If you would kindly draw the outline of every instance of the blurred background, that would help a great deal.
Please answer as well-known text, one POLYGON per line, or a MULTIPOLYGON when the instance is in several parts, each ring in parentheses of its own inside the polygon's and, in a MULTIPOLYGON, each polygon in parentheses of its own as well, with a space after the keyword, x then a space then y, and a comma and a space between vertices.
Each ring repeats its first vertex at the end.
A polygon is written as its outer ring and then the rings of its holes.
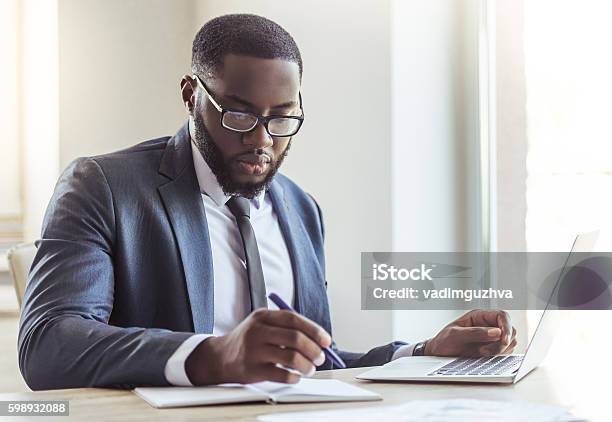
MULTIPOLYGON (((316 198, 323 210, 326 226, 327 274, 335 341, 346 350, 361 350, 396 339, 418 341, 433 335, 457 314, 453 311, 361 311, 359 254, 363 251, 568 251, 576 234, 601 227, 600 250, 611 250, 606 230, 612 213, 612 133, 609 99, 612 93, 612 58, 607 52, 612 34, 612 3, 598 1, 376 0, 293 1, 263 0, 1 0, 0 5, 0 308, 0 373, 14 374, 0 382, 0 392, 26 388, 18 375, 16 357, 17 306, 4 253, 13 245, 38 239, 43 215, 59 173, 73 158, 105 153, 156 137, 174 134, 186 118, 179 94, 179 79, 190 70, 191 43, 196 32, 206 20, 225 13, 248 12, 266 16, 284 26, 296 39, 304 59, 303 95, 306 121, 282 170, 316 198)), ((587 340, 591 320, 603 321, 607 315, 583 312, 574 318, 574 337, 564 339, 566 346, 587 340)), ((513 313, 523 348, 536 320, 526 312, 513 313)))

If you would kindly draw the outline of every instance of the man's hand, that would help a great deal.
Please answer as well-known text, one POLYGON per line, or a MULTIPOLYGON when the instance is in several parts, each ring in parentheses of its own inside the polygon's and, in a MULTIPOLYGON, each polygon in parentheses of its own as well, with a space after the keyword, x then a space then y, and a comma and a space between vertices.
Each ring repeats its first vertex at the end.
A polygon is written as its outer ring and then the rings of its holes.
POLYGON ((253 312, 233 330, 225 336, 211 337, 203 341, 188 357, 185 364, 186 373, 193 384, 198 385, 226 383, 251 383, 265 380, 288 383, 298 383, 300 375, 280 367, 289 368, 307 376, 312 375, 317 367, 326 360, 321 348, 330 346, 331 338, 325 330, 315 323, 299 314, 283 310, 269 310, 261 309, 253 312))
POLYGON ((447 356, 478 357, 512 353, 516 345, 516 329, 512 326, 509 314, 504 311, 495 311, 473 310, 444 327, 436 336, 428 341, 424 351, 424 355, 447 356))

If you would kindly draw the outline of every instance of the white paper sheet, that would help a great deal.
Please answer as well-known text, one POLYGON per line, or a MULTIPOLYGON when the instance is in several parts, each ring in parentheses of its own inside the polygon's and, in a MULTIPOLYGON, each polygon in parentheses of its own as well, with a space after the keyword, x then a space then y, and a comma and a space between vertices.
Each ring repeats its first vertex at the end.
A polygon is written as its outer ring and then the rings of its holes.
POLYGON ((314 420, 321 422, 335 422, 348 420, 352 422, 383 421, 403 422, 424 421, 446 422, 450 421, 459 422, 487 421, 492 422, 512 422, 523 421, 556 422, 573 420, 566 408, 521 401, 496 401, 469 399, 450 399, 448 400, 417 400, 394 406, 364 407, 324 411, 279 413, 260 416, 258 420, 262 422, 310 422, 314 420))

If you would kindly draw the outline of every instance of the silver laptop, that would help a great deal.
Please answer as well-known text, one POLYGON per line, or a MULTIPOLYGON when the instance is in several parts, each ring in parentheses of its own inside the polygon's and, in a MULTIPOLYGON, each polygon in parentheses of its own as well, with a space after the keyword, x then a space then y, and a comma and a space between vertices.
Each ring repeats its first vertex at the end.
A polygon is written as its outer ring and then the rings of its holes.
MULTIPOLYGON (((475 358, 453 358, 426 356, 400 358, 390 362, 383 366, 372 369, 357 376, 356 379, 388 381, 465 382, 516 383, 538 366, 546 356, 559 326, 561 317, 559 310, 545 309, 527 349, 525 354, 496 355, 491 357, 475 358)), ((591 252, 600 233, 597 231, 577 236, 560 275, 562 276, 573 252, 591 252)))

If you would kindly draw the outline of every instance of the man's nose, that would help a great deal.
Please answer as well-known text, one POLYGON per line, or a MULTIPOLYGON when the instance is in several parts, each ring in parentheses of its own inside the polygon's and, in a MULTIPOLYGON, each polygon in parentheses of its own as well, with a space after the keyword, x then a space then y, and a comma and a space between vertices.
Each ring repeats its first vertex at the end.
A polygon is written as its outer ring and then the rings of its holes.
POLYGON ((243 142, 245 145, 249 145, 255 148, 265 148, 273 145, 273 140, 265 128, 263 124, 258 123, 255 128, 248 132, 243 135, 243 142))

